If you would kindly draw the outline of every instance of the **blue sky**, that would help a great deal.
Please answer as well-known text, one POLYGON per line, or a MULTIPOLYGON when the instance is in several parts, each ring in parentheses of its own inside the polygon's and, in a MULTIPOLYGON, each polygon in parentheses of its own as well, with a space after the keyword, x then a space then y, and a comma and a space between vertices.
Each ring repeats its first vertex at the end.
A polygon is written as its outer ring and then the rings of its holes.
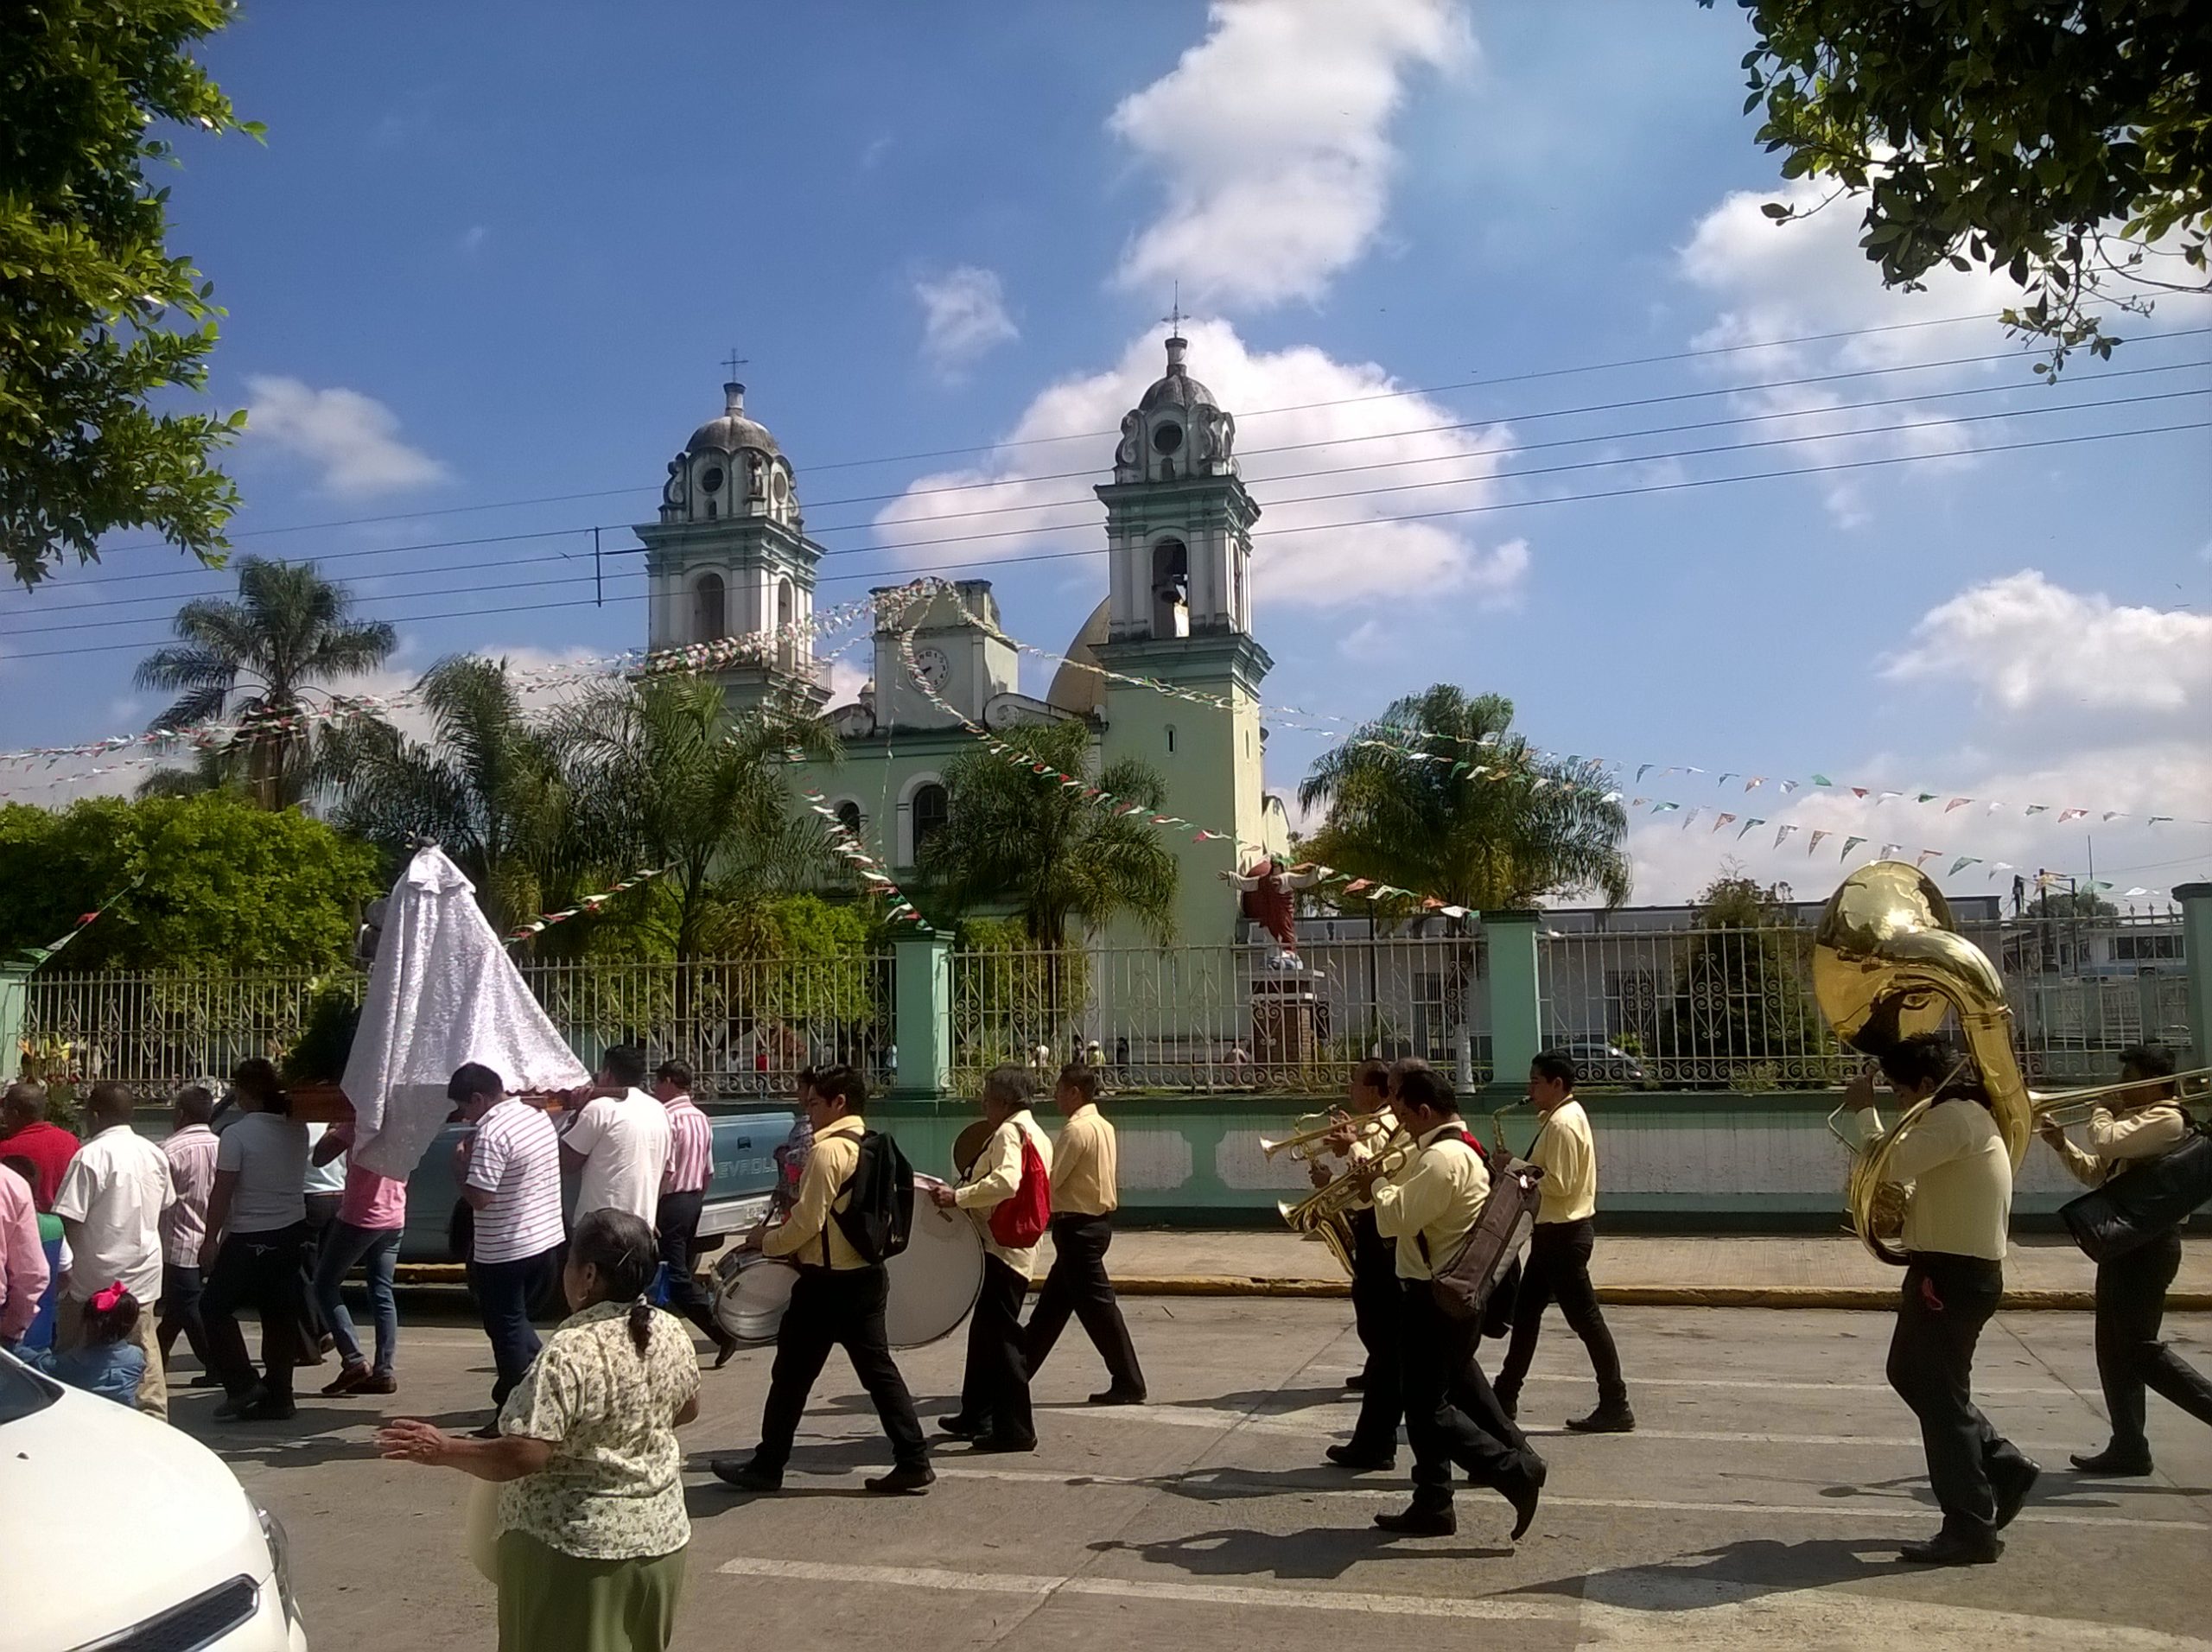
MULTIPOLYGON (((254 418, 232 465, 245 498, 238 550, 326 558, 405 639, 390 687, 448 652, 604 653, 643 641, 636 558, 591 597, 588 531, 648 517, 667 458, 719 403, 720 359, 738 350, 750 402, 797 464, 810 529, 834 550, 824 606, 912 567, 988 559, 1013 631, 1058 647, 1103 592, 1103 556, 1005 562, 1101 544, 1081 473, 1109 461, 1109 430, 1155 366, 1173 283, 1192 315, 1192 367, 1233 410, 1262 524, 1255 582, 1271 703, 1353 718, 1439 679, 1510 694, 1539 742, 1620 762, 1625 790, 1683 809, 1637 818, 1639 899, 1677 898, 1730 857, 1812 894, 1834 879, 1834 843, 1807 857, 1813 829, 1980 858, 1946 886, 1979 893, 1992 861, 2087 870, 2125 893, 2212 874, 2212 442, 2204 430, 1997 452, 2005 444, 2208 420, 2210 302, 2169 301, 2114 360, 2039 391, 2023 360, 1941 365, 2006 348, 1992 323, 1936 326, 1721 353, 1719 346, 1994 313, 2004 283, 1948 276, 1920 295, 1884 295, 1858 253, 1848 206, 1777 230, 1757 209, 1782 191, 1740 109, 1746 32, 1732 5, 1255 0, 1238 5, 728 7, 475 6, 400 16, 384 9, 252 7, 207 55, 267 142, 183 140, 172 245, 196 258, 229 310, 211 394, 254 418), (1967 456, 1724 486, 1675 486, 1719 475, 1967 449, 1967 456), (1819 772, 1843 784, 1942 795, 1935 805, 1777 789, 1819 772)), ((230 586, 159 550, 118 548, 99 566, 0 600, 6 745, 55 744, 140 727, 158 705, 130 682, 179 600, 230 586)), ((1276 715, 1269 782, 1292 790, 1322 736, 1276 715)), ((40 801, 130 784, 137 772, 32 788, 18 769, 0 785, 40 801)))

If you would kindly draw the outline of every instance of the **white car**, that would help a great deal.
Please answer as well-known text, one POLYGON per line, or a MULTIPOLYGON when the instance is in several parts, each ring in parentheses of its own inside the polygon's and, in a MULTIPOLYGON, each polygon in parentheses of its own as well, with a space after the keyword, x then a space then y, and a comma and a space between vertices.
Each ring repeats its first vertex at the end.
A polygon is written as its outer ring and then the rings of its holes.
POLYGON ((131 1408, 55 1382, 0 1352, 0 1548, 10 1579, 0 1639, 11 1652, 304 1652, 308 1644, 290 1591, 283 1528, 251 1500, 226 1463, 189 1436, 131 1408))

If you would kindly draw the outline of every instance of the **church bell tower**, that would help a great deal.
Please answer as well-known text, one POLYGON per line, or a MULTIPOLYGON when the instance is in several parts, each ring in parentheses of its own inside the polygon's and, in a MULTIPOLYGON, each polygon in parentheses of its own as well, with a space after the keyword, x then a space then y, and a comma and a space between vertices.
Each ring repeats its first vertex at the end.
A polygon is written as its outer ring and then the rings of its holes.
POLYGON ((1207 942, 1235 926, 1235 895, 1219 877, 1262 854, 1265 805, 1258 689, 1273 661, 1251 634, 1250 527, 1261 512, 1242 482, 1234 453, 1235 419, 1186 368, 1187 340, 1173 335, 1166 340, 1166 370, 1123 420, 1112 481, 1095 490, 1107 511, 1110 565, 1107 640, 1095 648, 1098 664, 1118 674, 1165 683, 1203 697, 1185 699, 1110 678, 1105 683, 1103 759, 1139 758, 1167 779, 1165 811, 1232 839, 1196 843, 1185 832, 1173 839, 1180 866, 1177 928, 1186 941, 1207 942))

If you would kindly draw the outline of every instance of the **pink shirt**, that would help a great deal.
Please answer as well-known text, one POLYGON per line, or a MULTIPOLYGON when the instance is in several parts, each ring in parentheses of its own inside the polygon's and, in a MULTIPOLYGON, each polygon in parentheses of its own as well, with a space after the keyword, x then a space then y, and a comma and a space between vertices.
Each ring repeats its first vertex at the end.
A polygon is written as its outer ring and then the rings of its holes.
POLYGON ((200 1266, 200 1251, 206 1236, 206 1213, 216 1170, 219 1138, 207 1124, 189 1124, 175 1130, 162 1143, 177 1198, 160 1218, 165 1260, 171 1266, 196 1268, 200 1266))
POLYGON ((364 1167, 351 1156, 354 1128, 347 1124, 334 1127, 329 1134, 342 1140, 348 1156, 346 1179, 335 1219, 363 1230, 380 1231, 404 1227, 407 1185, 405 1179, 386 1177, 364 1167))
POLYGON ((669 1100, 666 1104, 671 1134, 671 1151, 663 1182, 663 1191, 679 1192, 703 1191, 710 1184, 713 1173, 712 1129, 710 1121, 687 1094, 669 1100))
POLYGON ((49 1270, 41 1243, 31 1186, 14 1172, 0 1166, 0 1344, 13 1344, 25 1334, 35 1315, 49 1280, 49 1270))

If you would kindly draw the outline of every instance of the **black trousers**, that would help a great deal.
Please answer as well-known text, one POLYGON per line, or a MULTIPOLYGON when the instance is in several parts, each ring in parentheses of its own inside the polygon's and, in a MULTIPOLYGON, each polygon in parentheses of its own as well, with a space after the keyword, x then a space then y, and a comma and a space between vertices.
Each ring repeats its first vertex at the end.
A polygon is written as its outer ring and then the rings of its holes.
POLYGON ((210 1365, 232 1398, 238 1398, 254 1388, 254 1371, 236 1315, 240 1306, 253 1306, 260 1322, 264 1382, 271 1399, 290 1399, 304 1314, 304 1277, 301 1268, 308 1237, 304 1223, 271 1231, 228 1235, 224 1238, 205 1281, 200 1307, 210 1365))
POLYGON ((1027 1279, 996 1256, 986 1255, 982 1285, 970 1318, 959 1417, 981 1433, 1012 1445, 1034 1443, 1035 1433, 1029 1388, 1027 1359, 1020 1311, 1027 1290, 1027 1279))
POLYGON ((1595 1238, 1591 1219, 1535 1225, 1515 1301, 1510 1339, 1497 1385, 1497 1392, 1509 1404, 1516 1401, 1535 1354, 1546 1308, 1555 1300, 1567 1323, 1584 1344, 1595 1372, 1600 1406, 1624 1404, 1627 1397, 1616 1348, 1602 1314, 1588 1271, 1595 1238))
POLYGON ((302 1277, 301 1331, 302 1357, 316 1357, 321 1339, 331 1333, 318 1305, 313 1282, 318 1267, 321 1245, 342 1203, 342 1193, 310 1193, 304 1196, 306 1241, 302 1250, 302 1277))
POLYGON ((1051 1231, 1055 1249, 1054 1261, 1030 1316, 1025 1334, 1027 1368, 1033 1377, 1048 1357, 1072 1315, 1077 1318, 1106 1365, 1113 1391, 1141 1395, 1147 1388, 1129 1334, 1106 1270, 1105 1257, 1112 1239, 1111 1217, 1068 1214, 1052 1217, 1051 1231))
POLYGON ((205 1370, 213 1370, 200 1312, 204 1287, 202 1270, 197 1266, 186 1266, 165 1260, 157 1325, 158 1344, 165 1360, 179 1335, 184 1337, 191 1351, 205 1370))
POLYGON ((657 1210, 658 1239, 660 1258, 665 1268, 669 1311, 682 1315, 720 1344, 728 1336, 714 1317, 712 1297, 697 1281, 698 1227, 704 1200, 704 1191, 663 1192, 657 1210))
POLYGON ((1478 1326, 1453 1319, 1437 1305, 1427 1280, 1403 1280, 1401 1292, 1402 1364, 1407 1427, 1414 1455, 1414 1503, 1422 1509, 1446 1509, 1452 1502, 1452 1468, 1455 1463, 1478 1484, 1498 1490, 1521 1483, 1530 1471, 1530 1456, 1525 1438, 1503 1412, 1475 1359, 1478 1326))
POLYGON ((888 1349, 885 1319, 888 1288, 887 1272, 880 1265, 842 1271, 815 1267, 802 1267, 779 1329, 754 1465, 779 1474, 787 1464, 810 1393, 833 1347, 842 1346, 861 1385, 872 1401, 899 1467, 925 1465, 928 1454, 912 1399, 888 1349))
POLYGON ((491 1402, 500 1407, 527 1370, 542 1346, 531 1320, 531 1306, 554 1281, 560 1249, 556 1247, 531 1256, 499 1262, 469 1262, 468 1278, 477 1299, 480 1321, 492 1346, 495 1375, 491 1402))
POLYGON ((2212 1382, 2158 1340, 2166 1293, 2179 1268, 2183 1241, 2177 1229, 2133 1251, 2098 1265, 2095 1288, 2095 1348, 2098 1369, 2111 1420, 2113 1446, 2124 1452, 2145 1454, 2146 1387, 2201 1421, 2212 1424, 2212 1382))
POLYGON ((1366 1352, 1359 1414, 1348 1449, 1360 1456, 1388 1459, 1395 1456, 1400 1426, 1405 1416, 1402 1350, 1402 1293, 1396 1271, 1395 1242, 1380 1236, 1372 1210, 1357 1210, 1349 1217, 1355 1242, 1351 1291, 1356 1331, 1366 1352))
POLYGON ((1995 1311, 2002 1292, 2002 1264, 1981 1258, 1917 1251, 1910 1256, 1887 1364, 1887 1380, 1919 1420, 1931 1484, 1947 1529, 1962 1535, 1984 1537, 1993 1533, 1995 1503, 1992 1471, 2026 1459, 1999 1433, 1971 1400, 1971 1365, 1979 1335, 1995 1311))

